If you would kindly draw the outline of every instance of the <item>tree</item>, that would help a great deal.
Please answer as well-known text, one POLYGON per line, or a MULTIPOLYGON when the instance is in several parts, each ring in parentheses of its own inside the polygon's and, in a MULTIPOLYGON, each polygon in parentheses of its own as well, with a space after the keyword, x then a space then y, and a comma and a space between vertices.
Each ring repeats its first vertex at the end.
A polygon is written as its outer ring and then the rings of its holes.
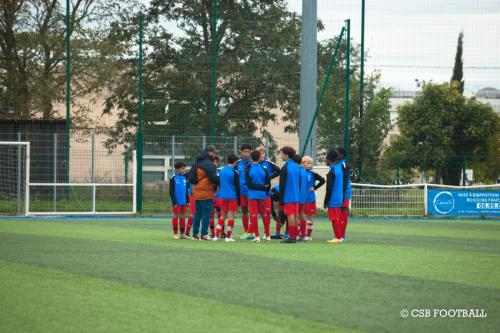
MULTIPOLYGON (((275 1, 267 0, 251 1, 219 0, 217 15, 217 116, 216 133, 218 137, 235 135, 262 136, 262 128, 278 119, 271 109, 279 107, 286 115, 295 112, 298 107, 299 81, 300 19, 288 11, 284 0, 275 1)), ((148 48, 144 64, 144 110, 145 130, 147 134, 171 134, 191 136, 209 135, 211 92, 211 33, 210 24, 212 16, 211 0, 156 0, 151 3, 146 19, 145 42, 148 48), (174 22, 181 33, 172 34, 164 27, 174 22)), ((110 146, 124 138, 123 133, 133 134, 137 123, 136 86, 131 80, 136 80, 136 61, 122 77, 107 102, 106 113, 114 107, 122 109, 117 125, 119 129, 109 143, 110 146)))
POLYGON ((440 85, 432 84, 424 85, 421 93, 411 102, 399 107, 398 112, 399 116, 398 123, 400 134, 392 140, 385 157, 405 168, 417 168, 422 171, 435 171, 437 180, 450 185, 459 185, 464 162, 481 163, 488 160, 491 149, 498 145, 499 117, 488 104, 480 103, 474 98, 467 98, 463 96, 457 83, 449 84, 445 83, 440 85))
MULTIPOLYGON (((54 102, 64 101, 66 79, 64 66, 66 49, 65 40, 66 31, 64 2, 57 0, 4 0, 1 5, 0 26, 0 49, 2 56, 0 60, 0 83, 4 88, 0 96, 1 103, 0 116, 30 119, 39 115, 44 119, 54 118, 54 102)), ((126 3, 116 0, 111 1, 97 0, 72 0, 70 11, 70 26, 72 45, 72 95, 76 98, 84 96, 92 92, 99 92, 103 86, 104 78, 113 71, 113 61, 109 61, 123 51, 116 48, 116 40, 110 40, 109 30, 113 21, 119 19, 126 12, 138 4, 135 0, 126 3)), ((77 120, 82 114, 75 114, 77 120)), ((84 109, 81 105, 79 111, 84 109)))
MULTIPOLYGON (((351 46, 351 64, 350 77, 351 83, 350 98, 351 102, 350 117, 350 155, 349 162, 353 168, 353 179, 357 181, 361 178, 363 181, 374 182, 379 182, 381 172, 378 165, 383 146, 383 142, 392 126, 390 120, 390 104, 391 90, 384 88, 379 88, 380 74, 375 72, 365 78, 365 110, 363 120, 359 120, 358 111, 359 101, 361 97, 359 89, 360 72, 359 74, 360 55, 359 46, 351 46), (363 171, 360 176, 360 167, 363 171)), ((320 109, 318 119, 318 145, 322 152, 321 159, 325 152, 335 147, 343 145, 343 139, 345 115, 345 67, 346 45, 342 42, 335 64, 331 80, 320 109)), ((319 56, 320 86, 326 74, 329 59, 337 42, 337 37, 320 45, 319 56)))
POLYGON ((459 85, 459 89, 460 93, 463 93, 464 89, 463 70, 463 61, 462 57, 463 53, 463 39, 464 35, 461 31, 458 38, 456 54, 455 58, 455 62, 451 79, 451 83, 455 82, 456 81, 459 85))

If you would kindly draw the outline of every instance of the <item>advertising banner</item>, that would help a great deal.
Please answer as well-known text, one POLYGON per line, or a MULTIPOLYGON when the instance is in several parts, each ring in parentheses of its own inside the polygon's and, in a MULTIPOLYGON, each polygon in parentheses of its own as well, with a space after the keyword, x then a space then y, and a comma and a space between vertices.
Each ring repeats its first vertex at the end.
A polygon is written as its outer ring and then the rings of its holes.
POLYGON ((428 214, 434 216, 500 216, 500 191, 496 190, 447 190, 428 190, 428 214))

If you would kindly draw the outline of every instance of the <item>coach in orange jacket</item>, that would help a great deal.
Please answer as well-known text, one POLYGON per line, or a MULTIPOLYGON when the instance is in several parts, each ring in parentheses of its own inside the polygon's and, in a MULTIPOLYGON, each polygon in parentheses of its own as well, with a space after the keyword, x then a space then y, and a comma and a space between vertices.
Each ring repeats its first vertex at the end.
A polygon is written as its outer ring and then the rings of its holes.
POLYGON ((189 174, 189 181, 193 186, 193 194, 195 202, 196 210, 193 223, 193 235, 192 239, 196 240, 200 239, 198 235, 200 227, 200 221, 202 222, 201 229, 201 240, 209 240, 208 230, 210 217, 213 207, 213 202, 217 188, 220 182, 217 174, 217 170, 213 162, 213 157, 210 155, 213 154, 213 149, 204 149, 198 157, 196 163, 193 165, 189 174))

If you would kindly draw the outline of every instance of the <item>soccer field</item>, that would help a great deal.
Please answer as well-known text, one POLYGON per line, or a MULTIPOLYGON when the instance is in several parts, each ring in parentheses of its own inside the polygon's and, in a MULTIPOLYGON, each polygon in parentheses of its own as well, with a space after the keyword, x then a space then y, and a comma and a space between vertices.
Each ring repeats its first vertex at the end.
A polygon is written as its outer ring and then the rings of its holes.
POLYGON ((165 219, 0 219, 0 320, 2 332, 315 332, 497 332, 500 325, 500 221, 372 220, 352 219, 348 229, 348 243, 328 244, 323 241, 331 237, 330 224, 324 220, 317 221, 313 235, 314 241, 309 243, 283 244, 277 242, 256 244, 239 240, 241 222, 237 221, 236 243, 181 240, 172 240, 170 222, 165 219), (487 318, 466 318, 434 317, 434 309, 484 309, 487 318), (431 309, 430 318, 413 318, 411 309, 431 309), (403 309, 411 311, 407 318, 400 316, 403 309))

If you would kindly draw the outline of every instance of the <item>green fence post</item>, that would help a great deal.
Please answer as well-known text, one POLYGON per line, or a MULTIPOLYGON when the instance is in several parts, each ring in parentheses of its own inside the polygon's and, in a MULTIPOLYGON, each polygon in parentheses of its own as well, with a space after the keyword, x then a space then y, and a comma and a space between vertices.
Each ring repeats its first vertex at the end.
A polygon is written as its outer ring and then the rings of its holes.
POLYGON ((360 78, 360 102, 359 109, 360 127, 359 140, 358 138, 359 146, 358 156, 359 162, 359 181, 361 182, 363 170, 363 162, 362 158, 363 154, 363 123, 362 123, 364 107, 364 67, 365 53, 364 49, 365 43, 365 0, 362 0, 361 17, 361 43, 360 78))
POLYGON ((137 150, 137 189, 136 194, 137 212, 142 213, 142 194, 143 190, 142 186, 143 174, 142 170, 143 160, 143 77, 142 79, 143 72, 142 70, 143 62, 143 15, 141 12, 139 15, 139 48, 138 71, 138 127, 136 148, 137 150))
MULTIPOLYGON (((71 61, 70 38, 71 33, 70 24, 70 0, 66 0, 66 14, 65 18, 66 28, 66 130, 66 152, 67 156, 66 167, 66 182, 69 183, 70 179, 70 140, 71 118, 71 61)), ((69 198, 70 189, 68 185, 66 188, 66 198, 69 198)))
POLYGON ((464 156, 462 159, 462 171, 463 169, 462 178, 462 186, 466 186, 466 180, 467 174, 466 176, 467 160, 467 156, 464 156))
POLYGON ((217 17, 217 0, 212 0, 211 26, 212 44, 211 56, 212 74, 211 83, 212 81, 211 94, 211 106, 210 125, 210 129, 209 134, 210 138, 209 142, 212 144, 215 143, 216 127, 216 98, 217 76, 217 33, 216 29, 217 17))
POLYGON ((346 152, 345 156, 345 160, 348 161, 349 157, 349 133, 350 111, 350 19, 346 19, 346 28, 347 32, 346 37, 346 57, 345 80, 345 116, 344 139, 344 148, 346 152))

